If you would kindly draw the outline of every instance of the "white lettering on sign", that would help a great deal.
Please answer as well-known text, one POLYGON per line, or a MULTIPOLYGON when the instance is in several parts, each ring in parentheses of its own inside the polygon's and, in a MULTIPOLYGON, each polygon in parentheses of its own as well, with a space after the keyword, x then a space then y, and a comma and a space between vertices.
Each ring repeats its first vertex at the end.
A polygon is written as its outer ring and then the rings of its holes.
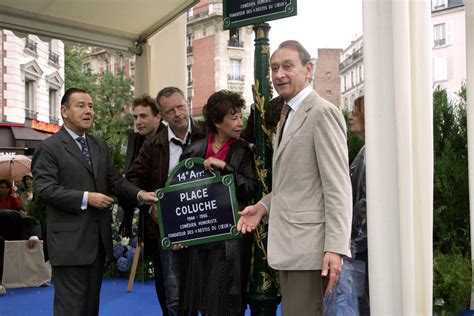
POLYGON ((186 215, 188 215, 194 213, 213 210, 217 209, 217 201, 215 200, 209 200, 211 201, 206 201, 183 206, 177 207, 175 212, 177 216, 186 215))
POLYGON ((248 2, 241 5, 240 4, 240 9, 249 8, 247 7, 255 6, 255 2, 253 0, 252 2, 248 2))
POLYGON ((207 187, 202 189, 199 189, 188 192, 184 192, 180 193, 180 201, 183 202, 184 200, 189 201, 195 200, 196 199, 200 199, 208 197, 207 187))

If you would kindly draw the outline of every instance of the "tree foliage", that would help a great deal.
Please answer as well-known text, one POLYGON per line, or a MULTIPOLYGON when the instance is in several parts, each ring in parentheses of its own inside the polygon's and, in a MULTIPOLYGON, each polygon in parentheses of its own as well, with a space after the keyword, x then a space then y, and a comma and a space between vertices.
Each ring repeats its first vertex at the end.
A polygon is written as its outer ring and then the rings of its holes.
POLYGON ((468 167, 466 98, 466 88, 464 84, 458 94, 458 101, 449 102, 446 90, 438 87, 433 91, 434 145, 434 256, 434 293, 435 304, 442 305, 444 310, 458 311, 468 307, 471 285, 469 214, 468 167))
POLYGON ((434 236, 434 247, 435 253, 450 254, 461 254, 467 257, 470 253, 469 234, 469 206, 468 173, 467 133, 466 116, 466 89, 464 84, 459 93, 459 102, 449 102, 446 91, 438 86, 433 93, 434 109, 434 236))

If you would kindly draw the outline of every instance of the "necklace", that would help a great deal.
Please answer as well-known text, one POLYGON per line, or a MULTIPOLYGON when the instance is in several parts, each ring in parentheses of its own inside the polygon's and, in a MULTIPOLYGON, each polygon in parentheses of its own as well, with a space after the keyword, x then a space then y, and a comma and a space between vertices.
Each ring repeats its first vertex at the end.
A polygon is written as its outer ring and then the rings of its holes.
POLYGON ((212 148, 214 152, 218 152, 222 146, 222 144, 217 144, 217 142, 213 142, 212 147, 212 148))

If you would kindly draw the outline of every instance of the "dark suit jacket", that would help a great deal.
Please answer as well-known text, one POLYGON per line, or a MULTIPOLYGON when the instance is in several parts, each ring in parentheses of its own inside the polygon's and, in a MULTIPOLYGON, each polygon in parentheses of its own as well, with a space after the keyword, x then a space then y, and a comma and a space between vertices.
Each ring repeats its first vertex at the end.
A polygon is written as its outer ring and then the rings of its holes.
POLYGON ((100 242, 102 243, 108 257, 112 257, 112 236, 111 231, 112 215, 110 210, 101 210, 88 206, 86 210, 81 210, 81 205, 84 191, 97 192, 108 195, 119 195, 131 200, 135 200, 139 189, 125 180, 113 165, 108 149, 104 141, 86 135, 91 158, 92 166, 86 161, 77 143, 63 127, 59 132, 43 141, 35 152, 32 163, 32 168, 35 185, 40 196, 47 206, 47 237, 51 264, 63 266, 91 264, 95 259, 100 242))

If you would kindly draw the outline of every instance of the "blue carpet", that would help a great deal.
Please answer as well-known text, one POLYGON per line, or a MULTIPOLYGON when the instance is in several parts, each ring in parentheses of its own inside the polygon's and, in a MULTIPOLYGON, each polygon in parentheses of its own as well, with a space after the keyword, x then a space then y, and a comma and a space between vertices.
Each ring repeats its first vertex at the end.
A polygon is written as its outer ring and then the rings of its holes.
MULTIPOLYGON (((146 316, 150 315, 157 316, 162 316, 161 309, 157 300, 153 281, 141 283, 136 282, 131 293, 126 292, 128 281, 127 279, 112 279, 103 281, 101 293, 100 315, 111 315, 118 316, 141 315, 146 316)), ((53 315, 53 301, 54 291, 53 286, 49 287, 12 289, 7 289, 7 293, 3 296, 0 296, 0 316, 49 316, 53 315)), ((246 315, 250 315, 248 308, 246 315)))

